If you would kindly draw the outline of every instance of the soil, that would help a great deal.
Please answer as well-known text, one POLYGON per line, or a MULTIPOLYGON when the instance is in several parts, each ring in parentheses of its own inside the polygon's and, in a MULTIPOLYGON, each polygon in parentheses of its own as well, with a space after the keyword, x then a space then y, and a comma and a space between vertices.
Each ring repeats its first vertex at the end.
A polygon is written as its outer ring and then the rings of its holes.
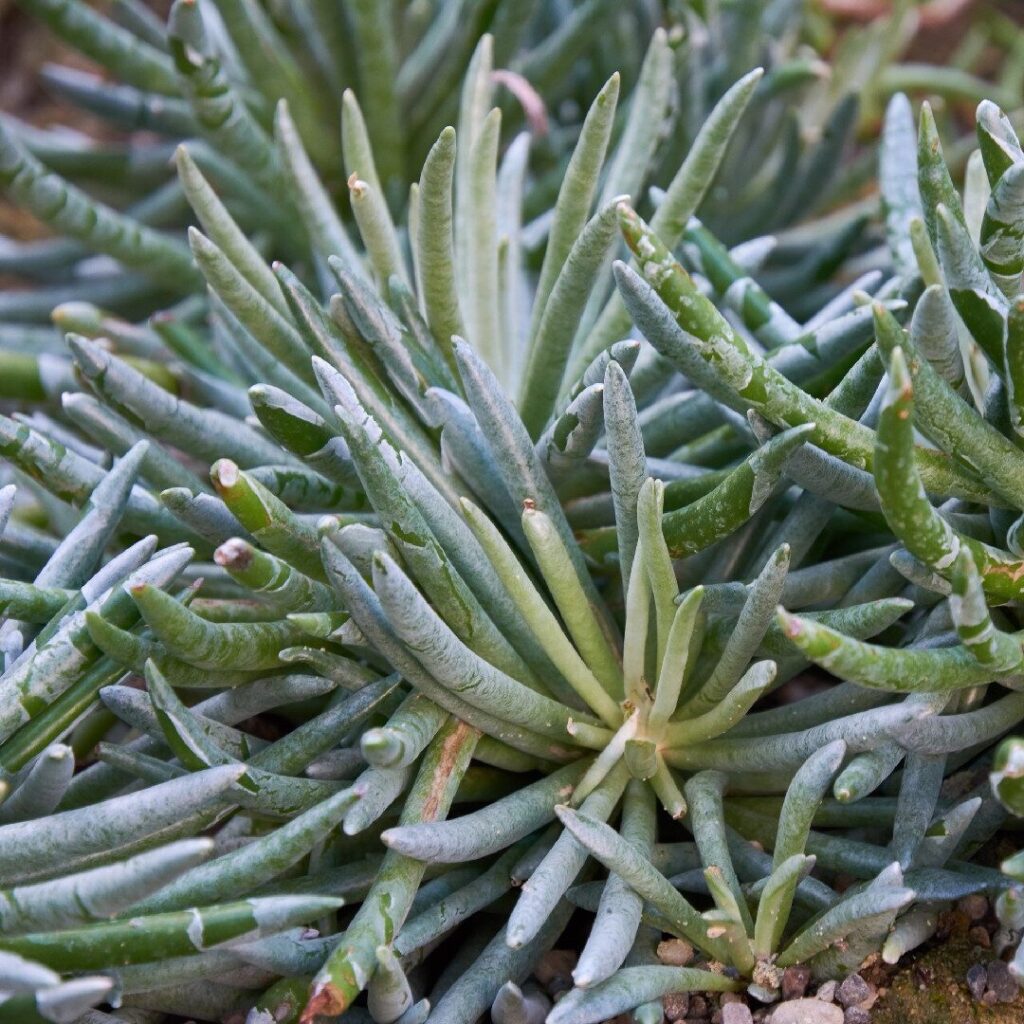
POLYGON ((1024 994, 1020 995, 1011 1003, 986 1006, 974 1000, 965 983, 966 972, 974 965, 987 959, 991 954, 981 949, 962 933, 928 947, 923 953, 905 958, 888 981, 885 993, 881 995, 871 1011, 871 1024, 1020 1024, 1024 1017, 1024 994))

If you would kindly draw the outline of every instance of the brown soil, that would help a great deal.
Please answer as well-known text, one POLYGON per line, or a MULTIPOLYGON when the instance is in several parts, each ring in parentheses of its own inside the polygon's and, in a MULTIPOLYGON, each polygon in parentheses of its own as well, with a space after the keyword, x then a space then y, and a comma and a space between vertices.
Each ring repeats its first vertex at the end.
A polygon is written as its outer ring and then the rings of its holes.
POLYGON ((872 1010, 872 1024, 1020 1024, 1024 1019, 1024 993, 1018 995, 1014 1002, 988 1007, 974 1000, 966 986, 965 977, 969 967, 992 958, 991 952, 980 948, 969 941, 965 935, 953 935, 947 940, 930 947, 919 955, 906 958, 888 982, 885 993, 879 997, 872 1010))

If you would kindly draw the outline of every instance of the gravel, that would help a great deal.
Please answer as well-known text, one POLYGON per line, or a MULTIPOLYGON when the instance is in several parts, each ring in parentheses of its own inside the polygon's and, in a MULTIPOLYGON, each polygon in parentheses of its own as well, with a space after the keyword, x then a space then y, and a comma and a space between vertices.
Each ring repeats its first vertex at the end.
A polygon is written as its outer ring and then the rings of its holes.
POLYGON ((961 912, 972 922, 977 922, 983 919, 987 914, 989 907, 989 900, 982 894, 978 893, 968 895, 960 900, 957 905, 957 909, 961 912))
POLYGON ((802 998, 806 993, 811 977, 811 969, 805 965, 785 968, 781 984, 781 992, 783 1000, 790 1000, 802 998))
POLYGON ((734 1002, 722 1005, 722 1024, 753 1024, 753 1017, 750 1009, 745 1004, 734 1002))
POLYGON ((685 993, 675 993, 667 995, 662 998, 662 1004, 665 1015, 669 1022, 675 1022, 682 1021, 687 1017, 689 1010, 689 995, 685 993))
POLYGON ((1008 965, 1000 960, 994 960, 987 965, 987 988, 994 996, 996 1002, 1005 1003, 1012 1002, 1017 996, 1019 989, 1017 982, 1010 973, 1008 965))
POLYGON ((832 979, 823 983, 818 989, 816 994, 816 998, 825 1002, 831 1002, 835 1000, 838 983, 832 979))
POLYGON ((770 1018, 770 1024, 844 1024, 843 1010, 834 1004, 815 998, 809 999, 805 998, 782 1003, 775 1007, 770 1018))
POLYGON ((984 964, 974 964, 967 970, 966 979, 967 986, 971 994, 974 999, 980 1001, 984 994, 987 984, 987 970, 984 964))
POLYGON ((674 966, 686 966, 694 958, 694 945, 683 939, 675 938, 660 942, 657 947, 657 956, 663 964, 674 966))
POLYGON ((858 974, 851 974, 841 982, 837 991, 837 999, 842 1006, 848 1008, 861 1003, 870 997, 871 990, 866 981, 858 974))
POLYGON ((851 1006, 845 1010, 843 1020, 845 1024, 870 1024, 871 1018, 869 1011, 856 1006, 851 1006))

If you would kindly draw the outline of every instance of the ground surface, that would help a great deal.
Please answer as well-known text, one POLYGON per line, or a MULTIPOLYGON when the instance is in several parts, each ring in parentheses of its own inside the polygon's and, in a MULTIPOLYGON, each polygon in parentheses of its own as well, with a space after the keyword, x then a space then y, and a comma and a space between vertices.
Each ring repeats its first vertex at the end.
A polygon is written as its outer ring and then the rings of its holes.
POLYGON ((931 946, 919 955, 908 958, 893 975, 885 992, 881 995, 871 1011, 871 1024, 1020 1024, 1024 1019, 1024 995, 1018 995, 1013 1003, 986 1006, 974 1000, 965 983, 966 971, 991 955, 961 935, 931 946))

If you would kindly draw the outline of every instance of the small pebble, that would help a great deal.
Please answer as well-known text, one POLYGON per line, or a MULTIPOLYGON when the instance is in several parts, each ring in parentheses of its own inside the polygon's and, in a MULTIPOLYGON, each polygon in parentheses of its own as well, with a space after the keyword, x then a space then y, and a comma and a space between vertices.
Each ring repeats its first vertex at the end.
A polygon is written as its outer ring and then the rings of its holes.
POLYGON ((805 965, 787 967, 783 974, 781 985, 782 998, 786 1001, 801 998, 805 995, 811 976, 811 969, 805 965))
POLYGON ((661 963, 672 966, 686 966, 692 959, 694 955, 694 948, 692 944, 683 939, 675 938, 659 942, 657 949, 657 955, 661 963))
POLYGON ((722 1005, 722 1024, 753 1024, 753 1017, 750 1009, 743 1003, 734 1002, 722 1005))
POLYGON ((1017 996, 1019 989, 1017 982, 1011 974, 1008 965, 1000 960, 994 960, 987 965, 987 975, 988 991, 993 993, 997 1002, 1005 1003, 1012 1002, 1017 996))
POLYGON ((757 983, 753 983, 747 986, 747 994, 758 1002, 767 1005, 773 1004, 779 1001, 778 982, 774 982, 772 987, 767 987, 757 983))
POLYGON ((826 1002, 830 1002, 834 1001, 838 984, 835 980, 830 980, 823 983, 818 989, 816 994, 816 998, 826 1002))
POLYGON ((534 970, 534 976, 543 986, 550 987, 554 981, 568 988, 573 986, 571 975, 578 958, 575 951, 562 949, 553 949, 543 955, 534 970))
POLYGON ((866 981, 858 974, 851 974, 841 982, 837 990, 837 996, 839 1003, 848 1008, 858 1004, 870 997, 871 991, 866 981))
POLYGON ((690 1001, 688 993, 672 993, 662 997, 662 1004, 665 1015, 669 1021, 676 1022, 684 1020, 688 1015, 690 1001))
POLYGON ((693 1018, 701 1018, 709 1015, 709 1009, 708 1002, 703 996, 697 995, 691 995, 689 1002, 690 1009, 688 1017, 693 1018))
POLYGON ((843 1009, 833 1004, 817 999, 809 999, 805 998, 782 1003, 775 1007, 769 1020, 771 1024, 844 1024, 843 1009))
POLYGON ((977 946, 988 950, 992 945, 992 941, 988 931, 983 925, 978 925, 971 928, 968 933, 968 939, 977 946))
POLYGON ((869 1011, 857 1006, 851 1006, 846 1009, 844 1013, 844 1024, 870 1024, 871 1016, 869 1011))
POLYGON ((962 898, 957 904, 957 909, 967 917, 970 921, 974 922, 982 920, 988 912, 989 906, 989 901, 983 894, 975 893, 962 898))
POLYGON ((869 982, 868 985, 870 992, 869 996, 864 1000, 857 1004, 858 1008, 870 1011, 878 999, 880 994, 875 985, 869 982))
POLYGON ((1007 928, 1000 927, 996 929, 992 937, 992 949, 996 956, 1000 957, 1008 950, 1016 947, 1021 938, 1020 933, 1007 928))

